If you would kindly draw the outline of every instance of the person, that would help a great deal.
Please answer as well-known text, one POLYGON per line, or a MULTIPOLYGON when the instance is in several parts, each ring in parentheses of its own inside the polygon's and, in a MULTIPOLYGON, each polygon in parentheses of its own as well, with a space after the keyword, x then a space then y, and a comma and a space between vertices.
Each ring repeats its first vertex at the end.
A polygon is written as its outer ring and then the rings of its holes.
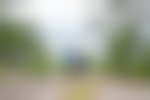
POLYGON ((88 69, 88 64, 89 66, 88 62, 88 58, 83 54, 85 53, 81 52, 75 48, 69 48, 71 49, 67 49, 65 55, 65 68, 67 72, 68 73, 73 74, 79 76, 77 75, 85 74, 86 73, 88 69))

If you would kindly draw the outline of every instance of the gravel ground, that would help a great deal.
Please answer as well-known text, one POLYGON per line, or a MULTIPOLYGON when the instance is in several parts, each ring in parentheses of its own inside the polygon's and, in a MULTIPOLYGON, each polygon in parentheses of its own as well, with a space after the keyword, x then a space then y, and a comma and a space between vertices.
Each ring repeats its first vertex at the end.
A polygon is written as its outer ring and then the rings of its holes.
POLYGON ((29 78, 31 79, 20 77, 11 77, 3 79, 1 79, 0 84, 0 100, 150 100, 150 86, 149 84, 145 85, 140 85, 138 84, 125 81, 115 80, 111 79, 105 80, 98 79, 84 78, 75 78, 77 79, 68 78, 60 76, 55 77, 43 78, 29 78))

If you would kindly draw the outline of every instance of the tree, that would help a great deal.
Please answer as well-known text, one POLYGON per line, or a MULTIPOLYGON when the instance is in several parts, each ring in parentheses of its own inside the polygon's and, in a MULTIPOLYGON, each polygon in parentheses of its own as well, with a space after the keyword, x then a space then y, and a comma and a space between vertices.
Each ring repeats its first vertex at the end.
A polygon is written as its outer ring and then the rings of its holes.
POLYGON ((115 72, 116 73, 124 73, 124 74, 128 72, 130 68, 130 65, 129 65, 133 51, 133 48, 135 44, 135 34, 134 30, 133 30, 129 28, 130 29, 124 29, 118 32, 120 34, 117 34, 117 35, 113 41, 111 47, 112 45, 110 52, 111 52, 110 55, 111 53, 110 58, 110 70, 115 72))
POLYGON ((0 3, 1 4, 0 7, 1 14, 0 21, 0 67, 3 68, 7 66, 9 70, 10 69, 22 69, 25 71, 34 72, 39 73, 47 71, 50 66, 49 62, 43 51, 41 47, 38 43, 38 41, 35 36, 33 29, 28 25, 22 24, 24 23, 17 22, 9 18, 9 3, 12 1, 8 0, 1 0, 0 3))

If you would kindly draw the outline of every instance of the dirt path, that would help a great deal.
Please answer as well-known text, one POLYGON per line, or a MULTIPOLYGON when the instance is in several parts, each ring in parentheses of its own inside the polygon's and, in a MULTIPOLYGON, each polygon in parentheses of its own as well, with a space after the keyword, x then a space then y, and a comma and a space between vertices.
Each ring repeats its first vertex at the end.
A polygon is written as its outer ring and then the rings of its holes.
POLYGON ((55 77, 43 78, 36 78, 28 79, 24 78, 24 79, 20 77, 16 78, 11 77, 11 78, 3 80, 0 81, 0 100, 150 100, 150 89, 149 85, 145 86, 144 85, 140 86, 140 87, 134 84, 131 84, 128 82, 113 80, 108 80, 106 81, 97 79, 83 78, 74 79, 70 78, 66 78, 61 76, 56 77, 55 75, 55 77))

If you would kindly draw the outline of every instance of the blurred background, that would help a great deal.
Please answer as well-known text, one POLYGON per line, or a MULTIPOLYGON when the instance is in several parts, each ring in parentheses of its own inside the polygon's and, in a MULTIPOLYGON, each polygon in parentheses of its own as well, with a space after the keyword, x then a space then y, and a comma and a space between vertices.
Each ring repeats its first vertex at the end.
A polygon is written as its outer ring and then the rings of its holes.
POLYGON ((0 0, 0 100, 150 100, 150 85, 149 83, 150 79, 150 12, 149 7, 150 1, 146 0, 0 0))

